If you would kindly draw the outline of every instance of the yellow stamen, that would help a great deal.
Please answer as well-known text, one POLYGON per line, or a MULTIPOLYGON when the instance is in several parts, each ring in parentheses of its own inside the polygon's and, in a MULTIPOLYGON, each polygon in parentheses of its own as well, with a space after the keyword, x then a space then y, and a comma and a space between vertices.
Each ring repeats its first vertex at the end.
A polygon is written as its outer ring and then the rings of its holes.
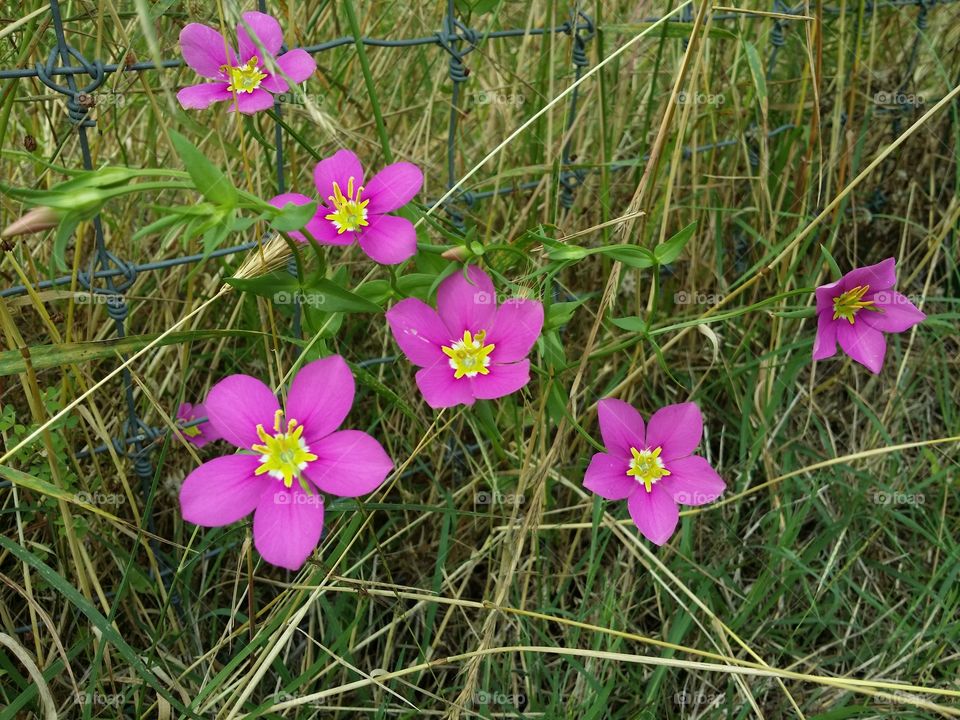
POLYGON ((347 231, 355 232, 368 225, 366 208, 370 200, 360 200, 364 189, 362 186, 356 188, 356 193, 354 197, 354 188, 355 178, 351 176, 348 181, 346 196, 341 190, 337 182, 333 182, 334 194, 328 197, 334 209, 332 213, 326 215, 325 218, 333 223, 340 235, 347 231))
POLYGON ((873 307, 875 301, 871 300, 866 301, 862 300, 863 296, 869 291, 869 284, 856 287, 841 294, 833 300, 834 306, 833 321, 844 317, 852 326, 856 314, 862 309, 866 309, 872 311, 878 311, 878 309, 873 307))
POLYGON ((481 330, 474 335, 469 331, 465 331, 463 339, 455 342, 450 346, 442 346, 441 350, 450 358, 449 363, 451 368, 455 370, 455 379, 459 379, 465 376, 472 377, 489 374, 489 366, 491 362, 490 354, 495 348, 494 344, 484 344, 485 332, 481 330))
POLYGON ((648 494, 652 489, 652 485, 662 477, 672 475, 666 468, 660 458, 662 448, 658 446, 653 450, 641 450, 631 447, 631 451, 633 458, 626 474, 633 477, 644 486, 648 494))
POLYGON ((263 444, 252 445, 252 450, 261 453, 261 465, 254 471, 257 476, 267 473, 274 478, 282 480, 286 488, 292 488, 293 478, 299 478, 309 463, 317 459, 316 455, 309 452, 309 448, 302 439, 303 427, 294 419, 289 419, 285 431, 281 431, 283 411, 278 409, 275 414, 274 426, 275 434, 269 435, 261 424, 256 427, 257 433, 263 444))
POLYGON ((259 88, 262 82, 268 75, 260 71, 258 58, 254 56, 244 65, 237 67, 226 65, 221 66, 220 70, 229 76, 230 81, 227 90, 239 94, 246 93, 250 93, 259 88))

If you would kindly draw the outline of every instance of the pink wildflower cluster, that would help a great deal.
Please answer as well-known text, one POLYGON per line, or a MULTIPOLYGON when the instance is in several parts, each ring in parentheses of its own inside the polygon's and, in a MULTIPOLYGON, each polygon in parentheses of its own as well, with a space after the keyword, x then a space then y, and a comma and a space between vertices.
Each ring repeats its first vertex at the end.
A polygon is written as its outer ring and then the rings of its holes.
MULTIPOLYGON (((317 545, 323 529, 323 494, 355 498, 380 488, 394 464, 377 440, 360 430, 339 430, 354 401, 354 379, 345 361, 336 355, 304 365, 292 382, 284 408, 264 383, 248 375, 231 375, 213 387, 202 405, 182 404, 176 415, 184 437, 198 448, 221 438, 240 451, 202 464, 183 481, 180 498, 184 519, 199 525, 220 527, 253 513, 254 543, 266 561, 292 570, 301 567, 317 545)), ((544 326, 544 307, 535 299, 513 298, 500 302, 492 278, 477 265, 469 265, 438 284, 435 307, 415 298, 402 299, 386 312, 386 321, 397 344, 416 369, 415 381, 428 406, 438 409, 473 405, 478 400, 493 400, 518 392, 530 382, 530 354, 544 326)), ((646 424, 635 407, 608 397, 597 404, 599 426, 606 450, 593 455, 585 472, 584 487, 608 501, 626 500, 629 515, 643 536, 659 546, 667 542, 679 525, 679 505, 696 506, 715 501, 727 485, 705 458, 694 454, 703 436, 703 414, 693 401, 670 405, 655 411, 646 424)), ((412 222, 393 213, 411 201, 424 184, 422 170, 407 161, 388 165, 367 180, 360 159, 347 149, 319 161, 312 173, 319 207, 293 239, 329 245, 357 244, 370 259, 389 266, 405 262, 417 252, 417 233, 412 222)), ((311 56, 299 48, 280 53, 284 40, 277 20, 261 13, 247 12, 237 30, 236 50, 213 28, 190 23, 180 35, 186 64, 211 81, 182 89, 177 95, 184 108, 205 108, 217 101, 232 101, 231 109, 249 114, 272 106, 274 94, 307 79, 317 68, 311 56)), ((886 334, 904 332, 926 319, 924 313, 896 289, 895 259, 889 258, 875 265, 859 268, 815 290, 817 325, 812 358, 819 361, 835 355, 838 348, 874 373, 880 373, 886 352, 886 334)), ((313 203, 308 195, 290 192, 269 200, 275 208, 313 203)))

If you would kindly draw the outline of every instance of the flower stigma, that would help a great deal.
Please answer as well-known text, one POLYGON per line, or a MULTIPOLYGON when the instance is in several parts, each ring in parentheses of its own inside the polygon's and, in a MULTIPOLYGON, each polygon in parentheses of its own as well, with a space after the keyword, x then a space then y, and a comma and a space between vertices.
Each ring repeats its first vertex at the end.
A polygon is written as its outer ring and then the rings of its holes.
POLYGON ((660 456, 662 448, 658 446, 654 450, 647 449, 641 450, 631 447, 632 460, 626 474, 635 478, 638 483, 643 485, 647 493, 651 492, 653 484, 657 482, 660 478, 671 474, 665 467, 660 456))
MULTIPOLYGON (((316 455, 309 452, 309 447, 302 438, 303 426, 298 424, 297 420, 292 418, 287 421, 286 429, 282 430, 283 411, 279 409, 275 412, 274 429, 275 433, 271 435, 266 432, 262 424, 258 424, 256 430, 263 444, 252 445, 252 449, 261 454, 260 460, 261 464, 254 473, 258 476, 266 473, 275 478, 283 481, 285 487, 292 488, 293 478, 299 478, 309 463, 317 459, 316 455)), ((301 486, 305 484, 301 478, 301 486)))
POLYGON ((441 346, 442 352, 449 357, 449 366, 455 370, 455 379, 489 374, 490 354, 495 348, 495 344, 484 344, 486 333, 482 330, 473 335, 469 331, 465 331, 462 340, 458 340, 450 346, 441 346))

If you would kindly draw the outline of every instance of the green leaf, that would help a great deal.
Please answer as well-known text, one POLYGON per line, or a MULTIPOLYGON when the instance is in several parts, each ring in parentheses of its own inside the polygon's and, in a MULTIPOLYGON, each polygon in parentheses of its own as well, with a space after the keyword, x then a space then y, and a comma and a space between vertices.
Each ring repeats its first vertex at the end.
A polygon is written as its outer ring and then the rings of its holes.
POLYGON ((238 203, 238 193, 222 172, 206 158, 200 150, 182 135, 173 130, 168 130, 171 140, 176 150, 183 162, 198 191, 202 193, 208 200, 222 206, 232 207, 238 203))
POLYGON ((557 302, 553 303, 548 307, 544 324, 544 331, 557 328, 567 324, 571 319, 574 313, 588 298, 585 298, 570 302, 557 302))
POLYGON ((282 232, 289 232, 301 230, 312 218, 316 211, 318 203, 315 201, 310 201, 312 202, 302 205, 291 203, 286 204, 280 211, 278 215, 271 220, 271 226, 276 230, 282 232))
POLYGON ((327 278, 311 277, 306 279, 306 283, 303 290, 309 304, 316 305, 326 312, 362 312, 381 313, 381 308, 369 300, 342 287, 327 278))
POLYGON ((647 329, 647 324, 642 318, 635 316, 629 316, 627 317, 610 319, 615 326, 630 332, 646 333, 647 329))
POLYGON ((65 271, 68 269, 64 259, 67 245, 81 219, 75 214, 72 213, 65 216, 60 222, 57 228, 52 254, 54 262, 58 270, 65 271))
POLYGON ((241 278, 229 277, 225 279, 226 283, 239 290, 263 297, 271 298, 280 304, 288 302, 282 299, 278 300, 273 296, 282 294, 295 295, 301 290, 300 284, 296 276, 291 274, 285 269, 279 269, 267 274, 250 278, 241 278))
POLYGON ((841 278, 843 274, 836 260, 823 244, 820 244, 819 246, 824 257, 824 259, 830 267, 833 278, 837 280, 841 278))
POLYGON ((628 266, 642 269, 651 267, 658 263, 656 258, 652 252, 646 248, 630 245, 622 244, 624 245, 615 245, 597 249, 596 252, 606 254, 628 266))
POLYGON ((768 102, 765 74, 760 56, 757 49, 753 44, 746 40, 741 38, 747 61, 757 92, 757 96, 761 104, 761 112, 766 119, 768 102))
POLYGON ((654 255, 657 263, 662 265, 669 264, 675 261, 693 235, 697 223, 695 221, 682 229, 669 239, 663 243, 654 248, 654 255))

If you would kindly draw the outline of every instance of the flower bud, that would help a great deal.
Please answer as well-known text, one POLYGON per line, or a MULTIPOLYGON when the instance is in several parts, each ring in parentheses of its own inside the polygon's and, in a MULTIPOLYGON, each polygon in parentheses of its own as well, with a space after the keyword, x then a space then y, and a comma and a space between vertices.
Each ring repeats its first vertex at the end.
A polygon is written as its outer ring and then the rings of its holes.
POLYGON ((41 206, 32 209, 0 232, 0 237, 8 237, 34 233, 56 227, 59 223, 60 218, 56 211, 49 207, 41 206))

